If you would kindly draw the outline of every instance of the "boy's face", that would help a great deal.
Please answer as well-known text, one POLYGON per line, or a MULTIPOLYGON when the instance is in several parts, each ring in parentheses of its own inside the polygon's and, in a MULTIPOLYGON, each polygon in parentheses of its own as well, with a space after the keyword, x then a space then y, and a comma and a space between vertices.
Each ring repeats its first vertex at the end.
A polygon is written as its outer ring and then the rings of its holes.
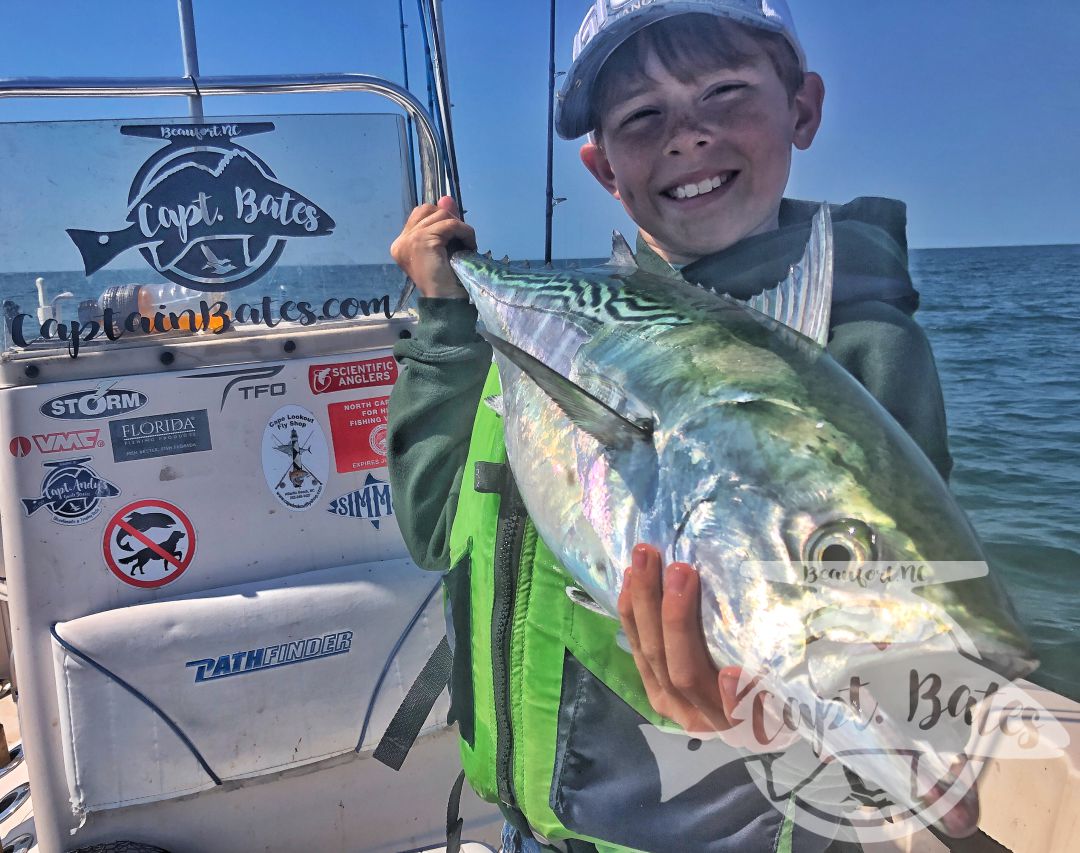
POLYGON ((686 83, 668 73, 653 53, 647 53, 642 75, 635 75, 600 116, 600 144, 587 143, 580 152, 585 165, 613 196, 621 201, 649 244, 670 263, 686 263, 726 248, 747 237, 777 228, 779 205, 788 180, 792 147, 809 148, 820 122, 824 89, 819 76, 811 73, 792 103, 768 56, 755 45, 754 58, 744 66, 703 71, 686 83))

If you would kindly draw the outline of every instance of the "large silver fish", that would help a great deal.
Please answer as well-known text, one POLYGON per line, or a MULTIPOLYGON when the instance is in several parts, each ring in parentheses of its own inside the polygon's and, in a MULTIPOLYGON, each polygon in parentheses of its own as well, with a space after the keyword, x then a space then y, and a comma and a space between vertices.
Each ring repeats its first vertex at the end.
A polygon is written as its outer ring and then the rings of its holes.
MULTIPOLYGON (((607 266, 585 270, 527 269, 459 251, 451 263, 475 304, 499 365, 507 454, 536 529, 588 597, 612 617, 633 546, 640 542, 655 544, 668 561, 688 561, 702 576, 702 625, 716 666, 738 663, 801 707, 828 707, 833 718, 826 749, 898 802, 916 809, 941 795, 913 791, 911 753, 923 756, 919 775, 950 779, 967 735, 954 733, 952 745, 929 735, 913 744, 905 708, 882 706, 871 726, 850 705, 833 700, 856 676, 877 697, 887 692, 880 680, 907 673, 914 663, 960 657, 1011 680, 1034 670, 1035 661, 1007 600, 989 575, 953 582, 946 569, 927 584, 893 584, 886 592, 849 581, 866 565, 985 564, 975 532, 928 459, 889 414, 825 351, 832 291, 832 229, 825 206, 816 216, 806 254, 784 282, 747 304, 639 269, 621 237, 607 266), (806 573, 823 560, 846 567, 846 583, 827 583, 806 573)), ((977 809, 970 796, 951 813, 945 827, 960 834, 969 831, 977 809)))

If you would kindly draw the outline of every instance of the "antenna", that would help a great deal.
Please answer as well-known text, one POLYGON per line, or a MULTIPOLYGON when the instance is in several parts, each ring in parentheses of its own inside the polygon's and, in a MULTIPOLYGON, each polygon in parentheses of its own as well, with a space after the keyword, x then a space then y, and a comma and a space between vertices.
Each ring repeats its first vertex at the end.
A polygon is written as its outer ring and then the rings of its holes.
POLYGON ((192 118, 198 121, 202 121, 204 117, 202 103, 202 97, 199 91, 198 81, 199 73, 198 54, 192 5, 192 0, 177 0, 179 17, 181 41, 184 63, 184 75, 192 82, 197 94, 188 96, 190 114, 192 118))

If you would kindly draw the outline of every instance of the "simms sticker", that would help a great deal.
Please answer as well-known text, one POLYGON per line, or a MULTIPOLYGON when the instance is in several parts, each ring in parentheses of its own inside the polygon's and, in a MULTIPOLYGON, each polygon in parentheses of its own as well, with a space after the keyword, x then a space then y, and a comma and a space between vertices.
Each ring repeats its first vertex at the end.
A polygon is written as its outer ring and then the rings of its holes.
POLYGON ((80 420, 95 419, 132 412, 146 405, 149 399, 140 392, 117 389, 99 390, 90 390, 70 393, 47 401, 40 408, 40 412, 48 418, 67 420, 80 420))

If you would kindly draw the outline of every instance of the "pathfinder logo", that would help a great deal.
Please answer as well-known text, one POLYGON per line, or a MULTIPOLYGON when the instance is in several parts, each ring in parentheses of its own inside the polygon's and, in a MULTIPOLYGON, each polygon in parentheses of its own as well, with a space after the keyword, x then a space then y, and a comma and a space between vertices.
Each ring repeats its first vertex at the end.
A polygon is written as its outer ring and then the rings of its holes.
POLYGON ((127 125, 120 128, 122 135, 169 141, 138 170, 127 197, 127 227, 113 232, 66 229, 82 256, 87 277, 127 250, 136 247, 155 270, 173 282, 201 291, 221 291, 239 288, 261 277, 279 260, 288 238, 331 235, 336 222, 315 203, 277 181, 275 174, 261 158, 232 141, 237 137, 274 131, 274 123, 211 125, 127 125))
POLYGON ((199 683, 312 660, 350 653, 353 635, 352 631, 339 631, 316 637, 224 654, 214 658, 201 659, 187 662, 185 666, 196 668, 194 683, 199 683))

